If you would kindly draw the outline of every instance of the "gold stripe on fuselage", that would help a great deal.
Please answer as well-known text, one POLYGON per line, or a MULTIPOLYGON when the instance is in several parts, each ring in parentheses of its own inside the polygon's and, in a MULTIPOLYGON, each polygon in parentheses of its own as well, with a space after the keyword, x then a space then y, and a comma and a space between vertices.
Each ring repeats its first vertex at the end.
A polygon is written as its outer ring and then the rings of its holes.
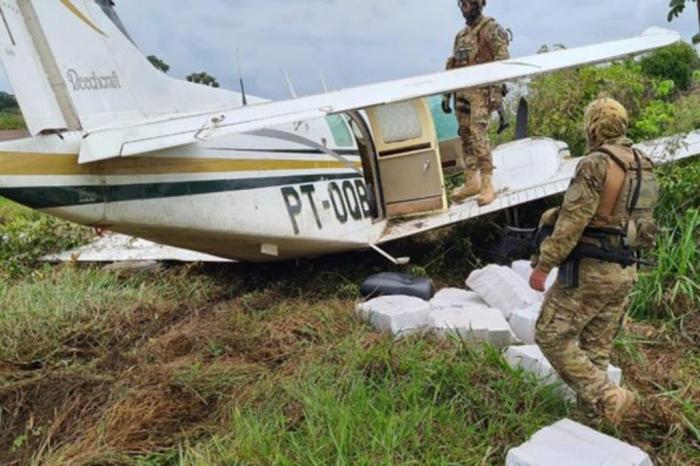
POLYGON ((85 24, 103 36, 107 37, 107 35, 79 10, 76 6, 72 4, 70 0, 60 0, 63 5, 80 20, 85 24))
POLYGON ((76 154, 38 154, 15 152, 0 152, 0 176, 76 176, 103 175, 107 176, 184 174, 263 171, 359 168, 362 164, 358 163, 349 165, 338 161, 241 159, 157 157, 143 157, 125 158, 81 165, 76 154))

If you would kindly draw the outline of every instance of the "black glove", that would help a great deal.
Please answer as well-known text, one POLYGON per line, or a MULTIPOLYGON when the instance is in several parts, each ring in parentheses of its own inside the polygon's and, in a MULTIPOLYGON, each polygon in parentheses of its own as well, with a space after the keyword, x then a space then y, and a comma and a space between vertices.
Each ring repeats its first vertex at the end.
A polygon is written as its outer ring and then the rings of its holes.
POLYGON ((451 102, 451 95, 445 95, 447 96, 443 96, 442 105, 442 109, 445 114, 450 114, 452 113, 451 102))

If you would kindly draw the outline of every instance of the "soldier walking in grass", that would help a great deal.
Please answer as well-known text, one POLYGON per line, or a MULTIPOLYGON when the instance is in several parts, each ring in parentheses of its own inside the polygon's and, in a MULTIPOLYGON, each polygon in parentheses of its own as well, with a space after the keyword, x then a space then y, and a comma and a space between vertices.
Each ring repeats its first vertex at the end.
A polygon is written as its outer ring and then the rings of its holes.
POLYGON ((620 330, 636 275, 636 255, 640 249, 652 247, 657 230, 652 214, 658 200, 658 186, 654 175, 652 162, 638 150, 632 148, 632 141, 626 137, 629 121, 626 109, 614 99, 600 99, 591 104, 585 114, 585 126, 590 152, 581 162, 560 208, 545 212, 540 227, 553 226, 553 233, 542 243, 530 283, 533 289, 544 291, 546 277, 554 267, 560 267, 559 278, 547 295, 536 328, 536 341, 552 365, 564 380, 576 392, 584 408, 618 425, 635 404, 634 393, 610 383, 607 374, 613 341, 620 330))
MULTIPOLYGON (((491 115, 501 107, 503 99, 503 86, 490 86, 477 89, 462 90, 454 94, 460 137, 462 141, 466 168, 465 175, 465 184, 452 193, 452 201, 459 202, 478 194, 478 203, 483 206, 492 203, 496 197, 492 182, 494 168, 488 133, 488 127, 491 115)), ((456 35, 453 55, 448 59, 446 69, 448 70, 508 59, 509 55, 508 47, 509 43, 507 32, 493 19, 481 14, 487 0, 459 0, 459 6, 468 25, 456 35)), ((442 109, 446 113, 452 113, 451 103, 453 94, 448 94, 443 97, 442 109)))

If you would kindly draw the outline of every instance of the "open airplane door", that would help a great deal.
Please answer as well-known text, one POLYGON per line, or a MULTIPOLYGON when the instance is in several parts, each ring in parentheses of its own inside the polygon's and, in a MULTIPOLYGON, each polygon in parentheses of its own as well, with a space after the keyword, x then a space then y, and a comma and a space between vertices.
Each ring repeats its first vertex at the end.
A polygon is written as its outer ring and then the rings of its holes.
POLYGON ((367 112, 375 143, 386 215, 391 218, 421 215, 445 211, 448 207, 438 141, 430 110, 424 99, 415 100, 369 108, 367 112))

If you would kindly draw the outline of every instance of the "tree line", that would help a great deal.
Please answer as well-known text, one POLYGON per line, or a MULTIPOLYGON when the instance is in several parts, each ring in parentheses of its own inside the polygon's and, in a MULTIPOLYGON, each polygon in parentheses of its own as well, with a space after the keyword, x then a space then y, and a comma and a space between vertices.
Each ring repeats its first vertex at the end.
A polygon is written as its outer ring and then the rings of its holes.
MULTIPOLYGON (((204 71, 201 72, 193 73, 187 76, 186 80, 190 82, 216 88, 220 87, 218 80, 204 71)), ((171 68, 165 61, 154 55, 147 56, 147 58, 155 68, 167 74, 171 68)))

